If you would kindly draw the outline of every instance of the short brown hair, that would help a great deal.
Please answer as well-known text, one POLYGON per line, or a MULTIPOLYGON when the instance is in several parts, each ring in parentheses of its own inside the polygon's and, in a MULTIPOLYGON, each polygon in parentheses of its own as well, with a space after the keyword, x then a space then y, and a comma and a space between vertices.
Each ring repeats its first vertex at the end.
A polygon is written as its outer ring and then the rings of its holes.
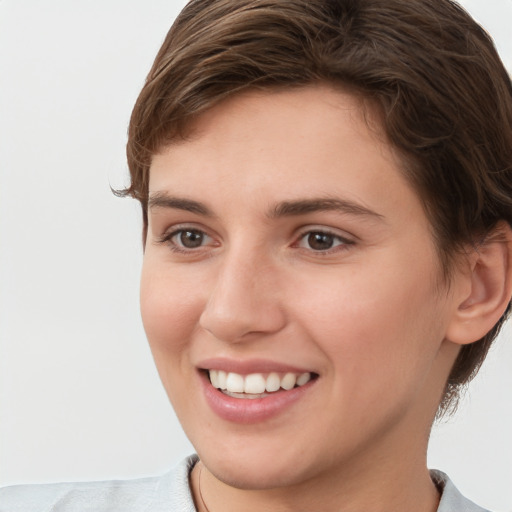
MULTIPOLYGON (((445 277, 449 276, 454 254, 463 246, 484 239, 502 219, 512 225, 512 85, 490 37, 457 3, 448 0, 191 0, 179 15, 161 47, 132 113, 127 151, 132 184, 123 192, 141 201, 146 230, 149 171, 152 156, 164 145, 179 137, 183 137, 190 120, 229 96, 250 88, 295 87, 323 81, 353 91, 377 106, 387 138, 404 157, 404 173, 421 198, 430 221, 445 277)), ((484 338, 461 349, 450 375, 441 408, 452 404, 462 386, 471 380, 482 363, 509 310, 484 338)))

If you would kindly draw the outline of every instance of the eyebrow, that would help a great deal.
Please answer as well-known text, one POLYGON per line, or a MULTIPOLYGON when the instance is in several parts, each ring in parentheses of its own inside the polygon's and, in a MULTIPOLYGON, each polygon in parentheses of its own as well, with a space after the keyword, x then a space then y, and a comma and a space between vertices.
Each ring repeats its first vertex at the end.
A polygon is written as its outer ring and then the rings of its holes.
MULTIPOLYGON (((337 211, 345 214, 369 217, 380 219, 384 218, 382 215, 364 206, 352 201, 338 198, 308 198, 281 202, 272 207, 267 215, 270 218, 280 218, 290 216, 298 216, 316 212, 329 211, 337 211)), ((214 213, 203 203, 190 199, 169 195, 165 192, 156 192, 150 196, 148 203, 149 209, 160 208, 165 208, 182 210, 208 217, 215 217, 214 213)))
POLYGON ((334 198, 313 198, 309 199, 302 199, 291 201, 285 201, 278 204, 270 211, 269 218, 276 218, 290 216, 298 216, 314 212, 331 211, 337 211, 346 214, 371 217, 383 220, 384 216, 364 206, 349 200, 334 198))
POLYGON ((214 217, 213 213, 207 206, 200 202, 189 199, 179 197, 171 196, 164 192, 156 192, 149 197, 148 205, 149 209, 160 208, 165 208, 182 210, 208 217, 214 217))

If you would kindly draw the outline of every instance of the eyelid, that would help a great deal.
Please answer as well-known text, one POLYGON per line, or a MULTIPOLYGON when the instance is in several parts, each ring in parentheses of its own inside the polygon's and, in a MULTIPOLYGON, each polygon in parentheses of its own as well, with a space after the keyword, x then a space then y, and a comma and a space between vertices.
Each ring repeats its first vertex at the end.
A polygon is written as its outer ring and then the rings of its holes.
POLYGON ((356 243, 357 237, 346 231, 339 229, 327 226, 321 225, 307 225, 300 227, 297 231, 297 238, 302 237, 307 234, 316 232, 331 235, 338 238, 342 240, 346 243, 356 243))

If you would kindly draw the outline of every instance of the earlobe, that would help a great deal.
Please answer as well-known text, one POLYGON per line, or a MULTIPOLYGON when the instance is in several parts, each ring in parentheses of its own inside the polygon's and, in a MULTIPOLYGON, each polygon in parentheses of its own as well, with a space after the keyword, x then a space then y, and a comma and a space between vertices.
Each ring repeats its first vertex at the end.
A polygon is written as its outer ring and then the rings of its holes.
POLYGON ((505 312, 512 295, 512 230, 507 223, 501 222, 486 239, 483 243, 476 248, 472 249, 472 253, 468 256, 470 268, 459 278, 465 282, 461 293, 457 298, 456 310, 452 318, 446 334, 447 340, 460 345, 465 345, 479 340, 491 330, 505 312))

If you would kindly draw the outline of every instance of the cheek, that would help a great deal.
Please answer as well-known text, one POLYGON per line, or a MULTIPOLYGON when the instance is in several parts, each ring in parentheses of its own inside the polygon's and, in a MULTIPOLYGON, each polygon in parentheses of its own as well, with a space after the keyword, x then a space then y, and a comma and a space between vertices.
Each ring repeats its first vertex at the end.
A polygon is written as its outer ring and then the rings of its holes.
POLYGON ((315 287, 311 287, 308 293, 293 292, 295 297, 301 297, 300 307, 305 328, 330 360, 335 379, 339 381, 340 389, 360 394, 364 389, 375 388, 400 382, 410 381, 427 372, 443 339, 442 304, 432 283, 421 276, 421 268, 415 273, 402 273, 400 277, 389 273, 384 276, 382 272, 347 275, 334 287, 332 279, 316 280, 315 287))
POLYGON ((142 272, 140 292, 141 314, 146 334, 158 367, 159 365, 158 354, 163 353, 178 353, 183 351, 189 340, 189 336, 197 324, 201 309, 197 306, 198 298, 194 293, 194 286, 188 281, 179 277, 179 273, 172 273, 167 269, 155 267, 145 263, 142 272))
POLYGON ((199 310, 197 306, 198 299, 192 291, 198 287, 193 287, 190 282, 180 278, 168 269, 154 265, 149 265, 145 262, 142 272, 140 293, 141 313, 145 331, 159 376, 175 411, 188 411, 191 406, 190 395, 190 389, 187 384, 192 376, 193 370, 189 363, 190 340, 197 325, 199 310))

